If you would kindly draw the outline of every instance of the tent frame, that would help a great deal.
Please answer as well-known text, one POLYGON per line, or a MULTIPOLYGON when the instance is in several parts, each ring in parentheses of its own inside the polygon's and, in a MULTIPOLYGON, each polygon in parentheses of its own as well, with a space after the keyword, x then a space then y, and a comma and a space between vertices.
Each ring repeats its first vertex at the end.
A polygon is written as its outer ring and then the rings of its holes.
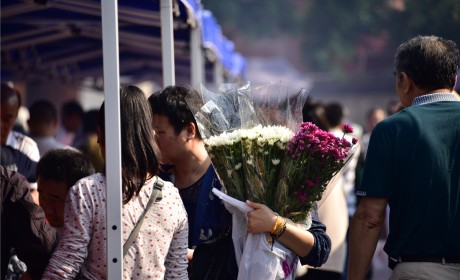
MULTIPOLYGON (((122 224, 121 219, 122 215, 121 170, 121 139, 120 116, 120 97, 119 93, 120 87, 118 37, 118 17, 117 0, 110 1, 101 1, 103 45, 103 63, 104 83, 105 105, 106 165, 107 199, 107 273, 108 279, 122 279, 123 274, 122 235, 122 224)), ((174 60, 173 9, 172 0, 161 0, 160 5, 162 40, 163 80, 163 87, 175 84, 174 60)))

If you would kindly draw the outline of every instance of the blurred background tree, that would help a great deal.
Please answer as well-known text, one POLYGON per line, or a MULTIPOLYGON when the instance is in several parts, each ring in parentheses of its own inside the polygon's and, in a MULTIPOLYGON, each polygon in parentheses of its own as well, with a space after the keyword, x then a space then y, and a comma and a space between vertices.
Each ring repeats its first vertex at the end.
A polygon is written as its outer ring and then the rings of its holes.
POLYGON ((370 71, 389 71, 392 66, 392 57, 396 47, 402 42, 415 35, 435 35, 454 40, 460 46, 460 0, 348 0, 344 1, 330 0, 240 0, 225 1, 203 0, 204 6, 211 10, 222 25, 225 34, 230 34, 232 40, 236 40, 235 36, 241 36, 250 41, 254 41, 266 38, 271 38, 276 40, 277 36, 289 37, 299 39, 301 43, 302 60, 308 70, 312 72, 331 72, 343 77, 370 71))

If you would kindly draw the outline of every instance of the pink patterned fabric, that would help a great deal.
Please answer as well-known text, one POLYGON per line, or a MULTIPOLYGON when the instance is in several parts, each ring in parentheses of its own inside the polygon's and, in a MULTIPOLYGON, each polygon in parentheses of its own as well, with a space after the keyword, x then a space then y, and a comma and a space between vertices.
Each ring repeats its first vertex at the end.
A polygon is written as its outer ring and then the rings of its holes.
MULTIPOLYGON (((60 241, 54 253, 44 274, 43 279, 72 279, 80 272, 86 279, 106 279, 106 186, 104 174, 95 174, 79 181, 76 185, 72 187, 67 198, 65 212, 65 224, 60 241)), ((165 182, 162 200, 153 204, 146 215, 141 229, 135 241, 124 258, 123 269, 123 279, 188 279, 187 268, 188 226, 186 212, 177 190, 170 182, 165 182)), ((146 182, 139 196, 134 198, 127 204, 123 206, 122 216, 123 230, 123 242, 127 239, 145 208, 151 194, 156 177, 146 182)))

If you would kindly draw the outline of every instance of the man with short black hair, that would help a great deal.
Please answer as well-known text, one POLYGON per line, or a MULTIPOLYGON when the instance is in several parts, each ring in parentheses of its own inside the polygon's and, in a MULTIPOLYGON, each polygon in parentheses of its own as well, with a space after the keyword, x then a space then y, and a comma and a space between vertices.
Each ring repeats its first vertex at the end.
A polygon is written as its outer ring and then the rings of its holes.
POLYGON ((38 163, 37 168, 38 187, 40 202, 40 206, 42 207, 51 226, 59 230, 64 226, 64 210, 65 202, 69 189, 81 179, 95 173, 95 171, 90 161, 85 155, 78 151, 73 149, 57 149, 50 151, 43 156, 38 163))

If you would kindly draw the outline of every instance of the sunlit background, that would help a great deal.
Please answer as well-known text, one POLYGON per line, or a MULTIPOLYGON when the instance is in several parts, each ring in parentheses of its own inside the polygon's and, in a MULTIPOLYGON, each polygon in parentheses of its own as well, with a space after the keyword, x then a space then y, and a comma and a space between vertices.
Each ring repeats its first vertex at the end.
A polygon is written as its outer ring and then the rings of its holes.
POLYGON ((240 0, 226 1, 202 0, 203 5, 212 11, 221 24, 224 33, 235 42, 235 48, 248 59, 247 79, 263 81, 284 80, 310 89, 310 94, 314 99, 326 102, 339 101, 347 107, 350 119, 361 124, 365 124, 365 114, 371 106, 380 106, 385 108, 390 99, 397 99, 394 91, 393 68, 393 56, 398 45, 412 36, 421 35, 435 35, 447 38, 460 44, 460 0, 349 0, 345 1, 327 0, 259 0, 240 0))
MULTIPOLYGON (((391 100, 395 100, 393 73, 393 55, 398 44, 415 35, 438 35, 460 43, 460 0, 350 0, 345 1, 325 0, 243 0, 221 1, 209 0, 195 1, 175 0, 179 20, 175 21, 176 53, 176 79, 178 84, 190 84, 190 59, 183 58, 190 55, 188 36, 182 36, 190 28, 189 19, 185 19, 184 3, 189 2, 197 6, 195 18, 209 10, 231 48, 245 59, 245 67, 236 79, 228 77, 222 81, 285 82, 295 86, 307 88, 312 98, 322 102, 338 101, 346 107, 349 120, 364 126, 366 112, 370 107, 379 106, 385 108, 391 100)), ((74 1, 36 0, 1 0, 2 81, 11 81, 23 93, 26 107, 39 98, 52 99, 58 106, 66 100, 74 98, 78 99, 85 109, 97 108, 102 101, 102 51, 100 27, 99 1, 93 0, 74 1), (49 33, 54 29, 59 30, 58 35, 49 33), (64 56, 72 50, 75 56, 64 56)), ((130 1, 120 0, 119 6, 127 5, 132 10, 120 9, 120 59, 122 66, 122 80, 138 84, 149 94, 161 87, 161 65, 159 33, 154 28, 159 20, 158 12, 153 11, 151 16, 149 9, 158 10, 159 1, 130 1), (135 34, 140 30, 142 37, 135 34)), ((209 67, 214 55, 205 49, 208 82, 211 74, 209 67)))

